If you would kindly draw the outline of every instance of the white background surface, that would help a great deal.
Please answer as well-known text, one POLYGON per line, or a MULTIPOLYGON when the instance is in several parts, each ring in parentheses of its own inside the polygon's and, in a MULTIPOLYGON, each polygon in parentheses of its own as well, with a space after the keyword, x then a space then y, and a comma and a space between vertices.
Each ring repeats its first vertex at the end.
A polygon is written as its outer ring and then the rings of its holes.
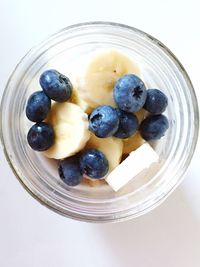
MULTIPOLYGON (((141 267, 200 267, 200 178, 198 173, 200 149, 198 145, 194 158, 183 183, 163 204, 151 213, 137 219, 127 222, 115 224, 89 224, 70 220, 55 214, 36 202, 21 186, 10 170, 4 158, 2 150, 0 152, 0 267, 93 267, 130 267, 134 266, 141 267)), ((148 32, 162 41, 174 52, 183 64, 188 72, 196 89, 198 99, 200 99, 200 32, 198 25, 200 25, 199 1, 191 0, 146 1, 142 0, 132 1, 103 0, 99 1, 91 0, 78 1, 74 0, 68 1, 58 0, 54 1, 24 0, 0 0, 0 98, 9 75, 20 58, 34 45, 61 28, 74 23, 95 20, 104 20, 118 22, 131 25, 148 32)))

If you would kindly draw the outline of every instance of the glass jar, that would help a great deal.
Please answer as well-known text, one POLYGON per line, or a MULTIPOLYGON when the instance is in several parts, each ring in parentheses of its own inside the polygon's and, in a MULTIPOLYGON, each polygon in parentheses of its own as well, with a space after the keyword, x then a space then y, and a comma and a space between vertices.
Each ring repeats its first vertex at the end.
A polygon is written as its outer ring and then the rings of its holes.
POLYGON ((137 29, 121 24, 102 22, 92 22, 70 26, 58 32, 34 48, 20 61, 9 80, 3 95, 1 105, 1 138, 7 159, 16 176, 28 192, 43 204, 64 216, 80 220, 94 222, 111 222, 120 221, 136 217, 153 209, 165 199, 177 186, 182 180, 185 172, 192 158, 197 140, 199 123, 197 100, 190 80, 184 68, 170 50, 153 37, 137 29), (32 124, 28 121, 25 115, 25 108, 27 100, 31 93, 40 89, 38 80, 41 73, 46 69, 53 68, 65 73, 70 72, 70 67, 77 66, 80 58, 100 48, 116 48, 133 57, 140 66, 142 77, 148 88, 159 88, 168 96, 169 104, 166 113, 170 123, 170 127, 165 136, 156 143, 152 143, 160 158, 159 162, 144 171, 118 192, 114 192, 108 185, 92 188, 84 184, 76 187, 69 187, 58 178, 56 161, 44 158, 41 154, 30 149, 26 137, 28 130, 32 124))

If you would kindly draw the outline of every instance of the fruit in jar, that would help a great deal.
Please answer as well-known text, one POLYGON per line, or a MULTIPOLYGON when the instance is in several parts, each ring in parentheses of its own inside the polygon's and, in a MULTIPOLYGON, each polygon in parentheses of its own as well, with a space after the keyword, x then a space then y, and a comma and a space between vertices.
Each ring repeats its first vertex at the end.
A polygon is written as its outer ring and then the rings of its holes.
POLYGON ((85 67, 83 72, 78 81, 78 89, 80 92, 81 96, 91 107, 95 108, 101 105, 110 105, 115 107, 116 105, 113 98, 113 89, 115 84, 120 77, 126 74, 130 73, 134 73, 139 75, 139 69, 137 64, 131 59, 118 50, 112 49, 106 49, 98 52, 97 54, 93 54, 91 58, 85 67))
POLYGON ((40 122, 44 120, 47 116, 51 108, 51 101, 49 97, 42 91, 38 91, 31 94, 31 95, 28 99, 28 101, 26 107, 26 115, 29 120, 33 122, 40 122))
POLYGON ((162 115, 151 115, 144 119, 141 124, 140 127, 140 133, 144 140, 145 139, 147 141, 152 140, 156 140, 160 139, 164 135, 166 131, 169 127, 169 123, 167 117, 161 114, 162 115))
POLYGON ((60 73, 56 70, 50 69, 51 70, 47 70, 41 74, 40 79, 40 84, 43 89, 44 93, 50 98, 55 101, 59 102, 63 102, 67 101, 71 97, 72 89, 73 88, 71 82, 68 77, 60 73))
POLYGON ((85 180, 84 178, 84 182, 90 186, 91 187, 97 187, 107 184, 104 179, 97 179, 99 180, 95 179, 90 179, 86 178, 85 180))
POLYGON ((48 116, 46 122, 51 124, 53 126, 55 133, 55 144, 43 153, 47 157, 57 159, 62 159, 74 155, 82 149, 83 149, 90 136, 90 133, 88 129, 88 120, 87 116, 79 106, 75 104, 67 102, 61 103, 54 103, 48 116))
POLYGON ((117 131, 119 124, 119 120, 118 115, 116 109, 108 105, 104 105, 96 108, 89 116, 89 129, 98 137, 103 138, 111 136, 117 131))
POLYGON ((145 115, 145 111, 143 108, 141 109, 137 112, 133 113, 135 114, 137 118, 139 123, 142 123, 140 122, 144 119, 145 115))
POLYGON ((75 186, 81 183, 81 182, 83 178, 82 172, 80 167, 79 158, 78 156, 73 156, 59 161, 59 165, 58 170, 60 178, 69 186, 75 186))
POLYGON ((33 150, 40 151, 44 151, 48 149, 53 145, 55 141, 55 137, 54 130, 51 125, 48 124, 44 122, 40 122, 35 124, 30 128, 28 132, 27 139, 28 143, 33 150))
POLYGON ((147 96, 146 101, 144 106, 144 110, 145 109, 152 114, 160 114, 164 112, 168 104, 168 99, 166 95, 161 91, 157 89, 148 89, 147 92, 147 96))
POLYGON ((139 131, 138 130, 135 134, 130 137, 126 139, 123 139, 123 154, 128 154, 135 150, 142 145, 145 141, 141 136, 139 131))
POLYGON ((96 179, 103 178, 108 172, 109 168, 109 164, 107 159, 105 155, 100 150, 94 149, 87 149, 80 157, 80 166, 83 173, 91 178, 96 179))
POLYGON ((115 137, 125 139, 123 138, 127 138, 134 134, 137 130, 139 125, 137 117, 134 114, 126 112, 122 110, 116 108, 119 119, 119 125, 117 130, 114 134, 115 137))
POLYGON ((82 99, 78 90, 76 87, 73 87, 72 94, 70 100, 70 102, 78 105, 85 113, 90 114, 93 110, 93 108, 89 106, 89 105, 86 101, 82 99))
POLYGON ((128 74, 123 76, 116 82, 113 93, 115 101, 118 107, 119 108, 127 112, 136 112, 140 110, 143 106, 145 103, 147 94, 145 85, 144 84, 142 80, 137 76, 133 74, 128 74))
MULTIPOLYGON (((142 157, 142 152, 154 157, 154 161, 158 158, 145 141, 156 140, 162 137, 169 126, 168 119, 163 115, 159 115, 166 109, 168 101, 167 97, 158 89, 147 89, 143 81, 138 77, 139 73, 139 68, 132 60, 117 50, 110 49, 102 51, 91 60, 86 67, 82 76, 77 80, 77 84, 72 84, 68 77, 52 69, 43 72, 40 78, 40 84, 43 90, 34 94, 40 96, 41 101, 31 106, 27 106, 27 111, 30 107, 29 117, 34 116, 33 108, 39 106, 41 110, 35 119, 36 124, 30 128, 30 132, 34 129, 36 133, 27 136, 29 144, 34 150, 43 151, 45 156, 59 160, 59 165, 58 169, 60 177, 68 186, 75 186, 86 180, 90 186, 95 186, 106 180, 115 191, 119 190, 123 186, 131 179, 130 175, 136 175, 138 171, 147 167, 143 161, 146 156, 142 157), (52 136, 45 135, 40 133, 38 123, 44 124, 52 130, 52 136), (126 176, 123 181, 121 180, 124 176, 119 177, 121 172, 125 172, 126 176), (57 102, 51 107, 51 99, 57 102), (149 111, 152 115, 146 117, 149 111), (135 150, 135 157, 132 156, 135 150), (34 141, 34 136, 38 141, 34 141), (134 171, 131 168, 135 166, 134 171)), ((30 99, 35 97, 31 96, 30 99)))
POLYGON ((86 145, 86 149, 94 149, 92 148, 99 150, 104 153, 109 163, 109 172, 110 172, 116 167, 119 165, 121 160, 123 148, 123 143, 121 139, 113 137, 101 138, 99 138, 92 133, 91 132, 90 138, 87 143, 86 145))

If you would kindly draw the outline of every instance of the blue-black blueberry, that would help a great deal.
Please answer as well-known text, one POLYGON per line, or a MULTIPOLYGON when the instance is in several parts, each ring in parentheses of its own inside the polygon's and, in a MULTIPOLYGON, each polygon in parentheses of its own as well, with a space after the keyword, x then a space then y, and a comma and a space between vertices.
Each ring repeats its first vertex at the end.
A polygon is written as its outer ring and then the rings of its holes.
POLYGON ((147 94, 146 89, 146 88, 143 82, 140 78, 133 74, 129 74, 122 76, 115 84, 113 93, 114 99, 118 107, 119 108, 127 112, 136 112, 140 110, 143 106, 145 103, 147 94))
POLYGON ((63 160, 60 160, 58 170, 60 177, 67 185, 71 186, 75 186, 81 183, 81 182, 83 178, 82 172, 80 166, 79 158, 76 154, 75 156, 70 157, 63 160))
POLYGON ((107 173, 109 169, 109 164, 107 159, 105 155, 100 151, 96 149, 88 149, 81 155, 80 160, 80 166, 83 173, 92 178, 95 179, 103 178, 107 173))
POLYGON ((144 106, 144 110, 145 109, 152 114, 160 114, 164 112, 168 104, 168 99, 166 95, 161 91, 157 89, 148 89, 147 92, 147 96, 146 101, 144 106))
POLYGON ((127 138, 134 134, 137 130, 139 125, 137 117, 134 114, 123 111, 124 110, 117 109, 117 111, 119 119, 119 125, 118 129, 115 133, 114 136, 122 139, 127 138))
POLYGON ((55 134, 53 129, 52 126, 44 122, 40 122, 35 124, 30 128, 28 133, 27 138, 28 143, 33 150, 40 151, 44 151, 48 149, 54 144, 55 138, 55 134))
POLYGON ((47 70, 41 74, 40 79, 40 84, 43 89, 43 90, 48 97, 55 101, 60 102, 64 102, 68 100, 71 96, 73 87, 71 82, 69 79, 69 78, 55 70, 51 69, 49 70, 47 70))
POLYGON ((119 120, 118 115, 116 109, 108 105, 104 105, 96 108, 89 116, 89 130, 93 132, 97 137, 103 138, 111 136, 117 131, 119 124, 119 120))
POLYGON ((29 98, 26 107, 26 115, 29 120, 35 122, 40 122, 46 118, 51 108, 51 101, 49 97, 42 91, 36 91, 38 92, 34 92, 29 98))
POLYGON ((161 114, 162 115, 151 115, 144 119, 141 124, 140 127, 140 133, 144 140, 145 139, 147 141, 153 140, 157 140, 161 138, 165 133, 169 127, 169 123, 167 117, 161 114))

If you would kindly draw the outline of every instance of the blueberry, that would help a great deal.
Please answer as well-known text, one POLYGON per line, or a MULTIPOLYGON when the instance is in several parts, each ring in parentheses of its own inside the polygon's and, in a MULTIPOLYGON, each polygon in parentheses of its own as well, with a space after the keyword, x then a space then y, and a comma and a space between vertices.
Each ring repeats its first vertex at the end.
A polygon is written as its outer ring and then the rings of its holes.
POLYGON ((79 161, 79 157, 75 156, 71 156, 73 157, 70 157, 60 161, 58 169, 60 177, 67 185, 71 186, 75 186, 81 183, 83 176, 81 170, 79 161))
POLYGON ((146 101, 144 107, 147 111, 153 114, 160 114, 164 112, 168 104, 168 99, 166 95, 164 93, 157 89, 148 89, 147 92, 147 96, 146 101))
POLYGON ((55 70, 46 70, 40 77, 40 84, 43 89, 43 90, 47 96, 48 96, 52 99, 58 102, 64 102, 68 100, 71 96, 72 90, 72 85, 70 81, 67 77, 55 70))
POLYGON ((139 125, 137 117, 134 114, 123 111, 124 110, 117 109, 117 111, 119 119, 119 125, 118 129, 115 133, 114 136, 120 138, 127 138, 134 134, 137 130, 139 125))
POLYGON ((140 132, 142 137, 147 141, 151 140, 155 140, 159 139, 164 135, 166 131, 169 127, 169 123, 167 117, 166 117, 163 115, 152 115, 143 120, 140 126, 140 132))
POLYGON ((40 122, 46 118, 49 111, 51 107, 51 101, 49 97, 42 91, 38 91, 34 93, 29 97, 26 107, 26 115, 28 119, 34 122, 40 122))
POLYGON ((39 151, 43 151, 49 149, 54 143, 55 136, 53 128, 48 124, 44 122, 40 122, 33 125, 30 129, 27 136, 27 140, 30 146, 33 150, 39 151))
POLYGON ((100 151, 96 149, 89 149, 85 151, 80 158, 80 164, 82 172, 88 176, 92 178, 96 179, 104 177, 107 173, 109 168, 109 164, 107 159, 104 154, 100 151))
POLYGON ((104 106, 100 106, 95 109, 89 116, 89 130, 93 132, 97 137, 103 138, 111 136, 117 131, 119 123, 119 120, 118 115, 116 109, 112 108, 111 106, 105 105, 104 106))
POLYGON ((145 103, 147 94, 145 85, 141 79, 135 75, 131 74, 129 74, 121 77, 116 83, 114 89, 113 96, 114 94, 114 99, 117 105, 120 109, 125 111, 128 112, 135 112, 141 109, 145 103))

